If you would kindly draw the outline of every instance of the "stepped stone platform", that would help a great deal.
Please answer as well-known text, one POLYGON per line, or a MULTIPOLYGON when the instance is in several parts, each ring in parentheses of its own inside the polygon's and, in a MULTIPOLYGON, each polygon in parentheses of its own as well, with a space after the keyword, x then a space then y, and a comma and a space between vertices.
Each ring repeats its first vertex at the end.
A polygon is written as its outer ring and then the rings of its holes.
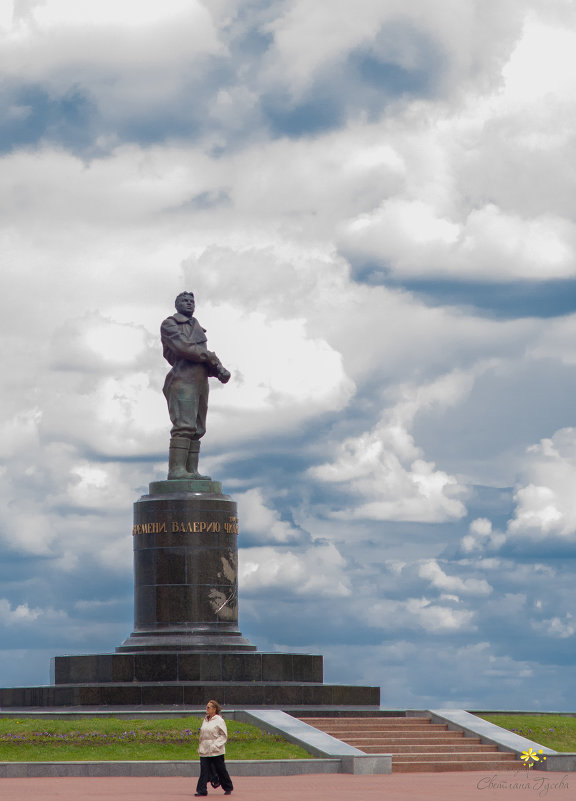
POLYGON ((234 653, 222 652, 104 654, 96 655, 55 657, 52 661, 52 685, 37 687, 19 687, 0 690, 0 708, 79 706, 181 706, 185 707, 204 706, 207 699, 215 697, 225 706, 308 706, 312 705, 365 706, 379 706, 379 688, 323 684, 323 657, 318 655, 247 652, 234 653))

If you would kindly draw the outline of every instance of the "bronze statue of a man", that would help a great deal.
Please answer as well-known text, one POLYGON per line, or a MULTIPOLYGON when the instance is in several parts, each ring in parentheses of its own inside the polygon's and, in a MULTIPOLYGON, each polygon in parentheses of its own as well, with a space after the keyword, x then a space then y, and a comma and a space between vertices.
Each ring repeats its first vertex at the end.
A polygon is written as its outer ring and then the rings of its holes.
POLYGON ((170 418, 172 423, 170 446, 168 479, 210 479, 197 473, 201 437, 205 434, 209 391, 208 376, 216 377, 224 384, 230 379, 230 372, 225 369, 215 353, 208 350, 205 332, 194 316, 195 301, 193 292, 182 292, 175 300, 176 313, 165 320, 161 326, 161 338, 163 346, 163 354, 172 367, 166 378, 163 391, 167 400, 170 418))

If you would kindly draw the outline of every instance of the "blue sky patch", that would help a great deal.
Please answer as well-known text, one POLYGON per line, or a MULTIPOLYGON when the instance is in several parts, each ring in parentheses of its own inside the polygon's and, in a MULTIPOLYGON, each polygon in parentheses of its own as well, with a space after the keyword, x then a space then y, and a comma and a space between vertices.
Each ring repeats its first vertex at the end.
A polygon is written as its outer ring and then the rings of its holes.
POLYGON ((88 93, 77 86, 59 97, 53 96, 38 83, 16 87, 5 87, 3 102, 5 111, 0 121, 0 152, 6 153, 19 148, 38 147, 41 142, 57 143, 74 151, 82 151, 93 141, 93 128, 96 112, 88 93))

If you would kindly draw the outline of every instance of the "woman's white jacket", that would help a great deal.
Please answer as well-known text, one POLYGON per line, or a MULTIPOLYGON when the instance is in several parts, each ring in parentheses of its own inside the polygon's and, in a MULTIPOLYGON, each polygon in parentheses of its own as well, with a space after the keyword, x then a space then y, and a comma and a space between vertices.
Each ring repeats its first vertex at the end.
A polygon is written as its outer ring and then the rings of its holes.
POLYGON ((228 737, 226 724, 224 720, 220 715, 216 714, 209 719, 205 718, 202 724, 200 731, 198 752, 200 757, 209 757, 221 755, 225 753, 225 744, 228 737))

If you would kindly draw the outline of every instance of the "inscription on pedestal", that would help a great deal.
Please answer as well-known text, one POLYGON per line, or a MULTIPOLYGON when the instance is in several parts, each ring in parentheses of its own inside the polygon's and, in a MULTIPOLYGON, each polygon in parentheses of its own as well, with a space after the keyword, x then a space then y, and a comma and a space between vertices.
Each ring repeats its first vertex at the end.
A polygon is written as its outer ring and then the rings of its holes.
POLYGON ((228 534, 239 534, 238 518, 234 516, 229 516, 229 519, 223 522, 219 521, 201 521, 197 520, 177 521, 158 521, 142 523, 138 523, 133 526, 132 532, 133 536, 140 534, 183 533, 219 533, 223 531, 228 534))

